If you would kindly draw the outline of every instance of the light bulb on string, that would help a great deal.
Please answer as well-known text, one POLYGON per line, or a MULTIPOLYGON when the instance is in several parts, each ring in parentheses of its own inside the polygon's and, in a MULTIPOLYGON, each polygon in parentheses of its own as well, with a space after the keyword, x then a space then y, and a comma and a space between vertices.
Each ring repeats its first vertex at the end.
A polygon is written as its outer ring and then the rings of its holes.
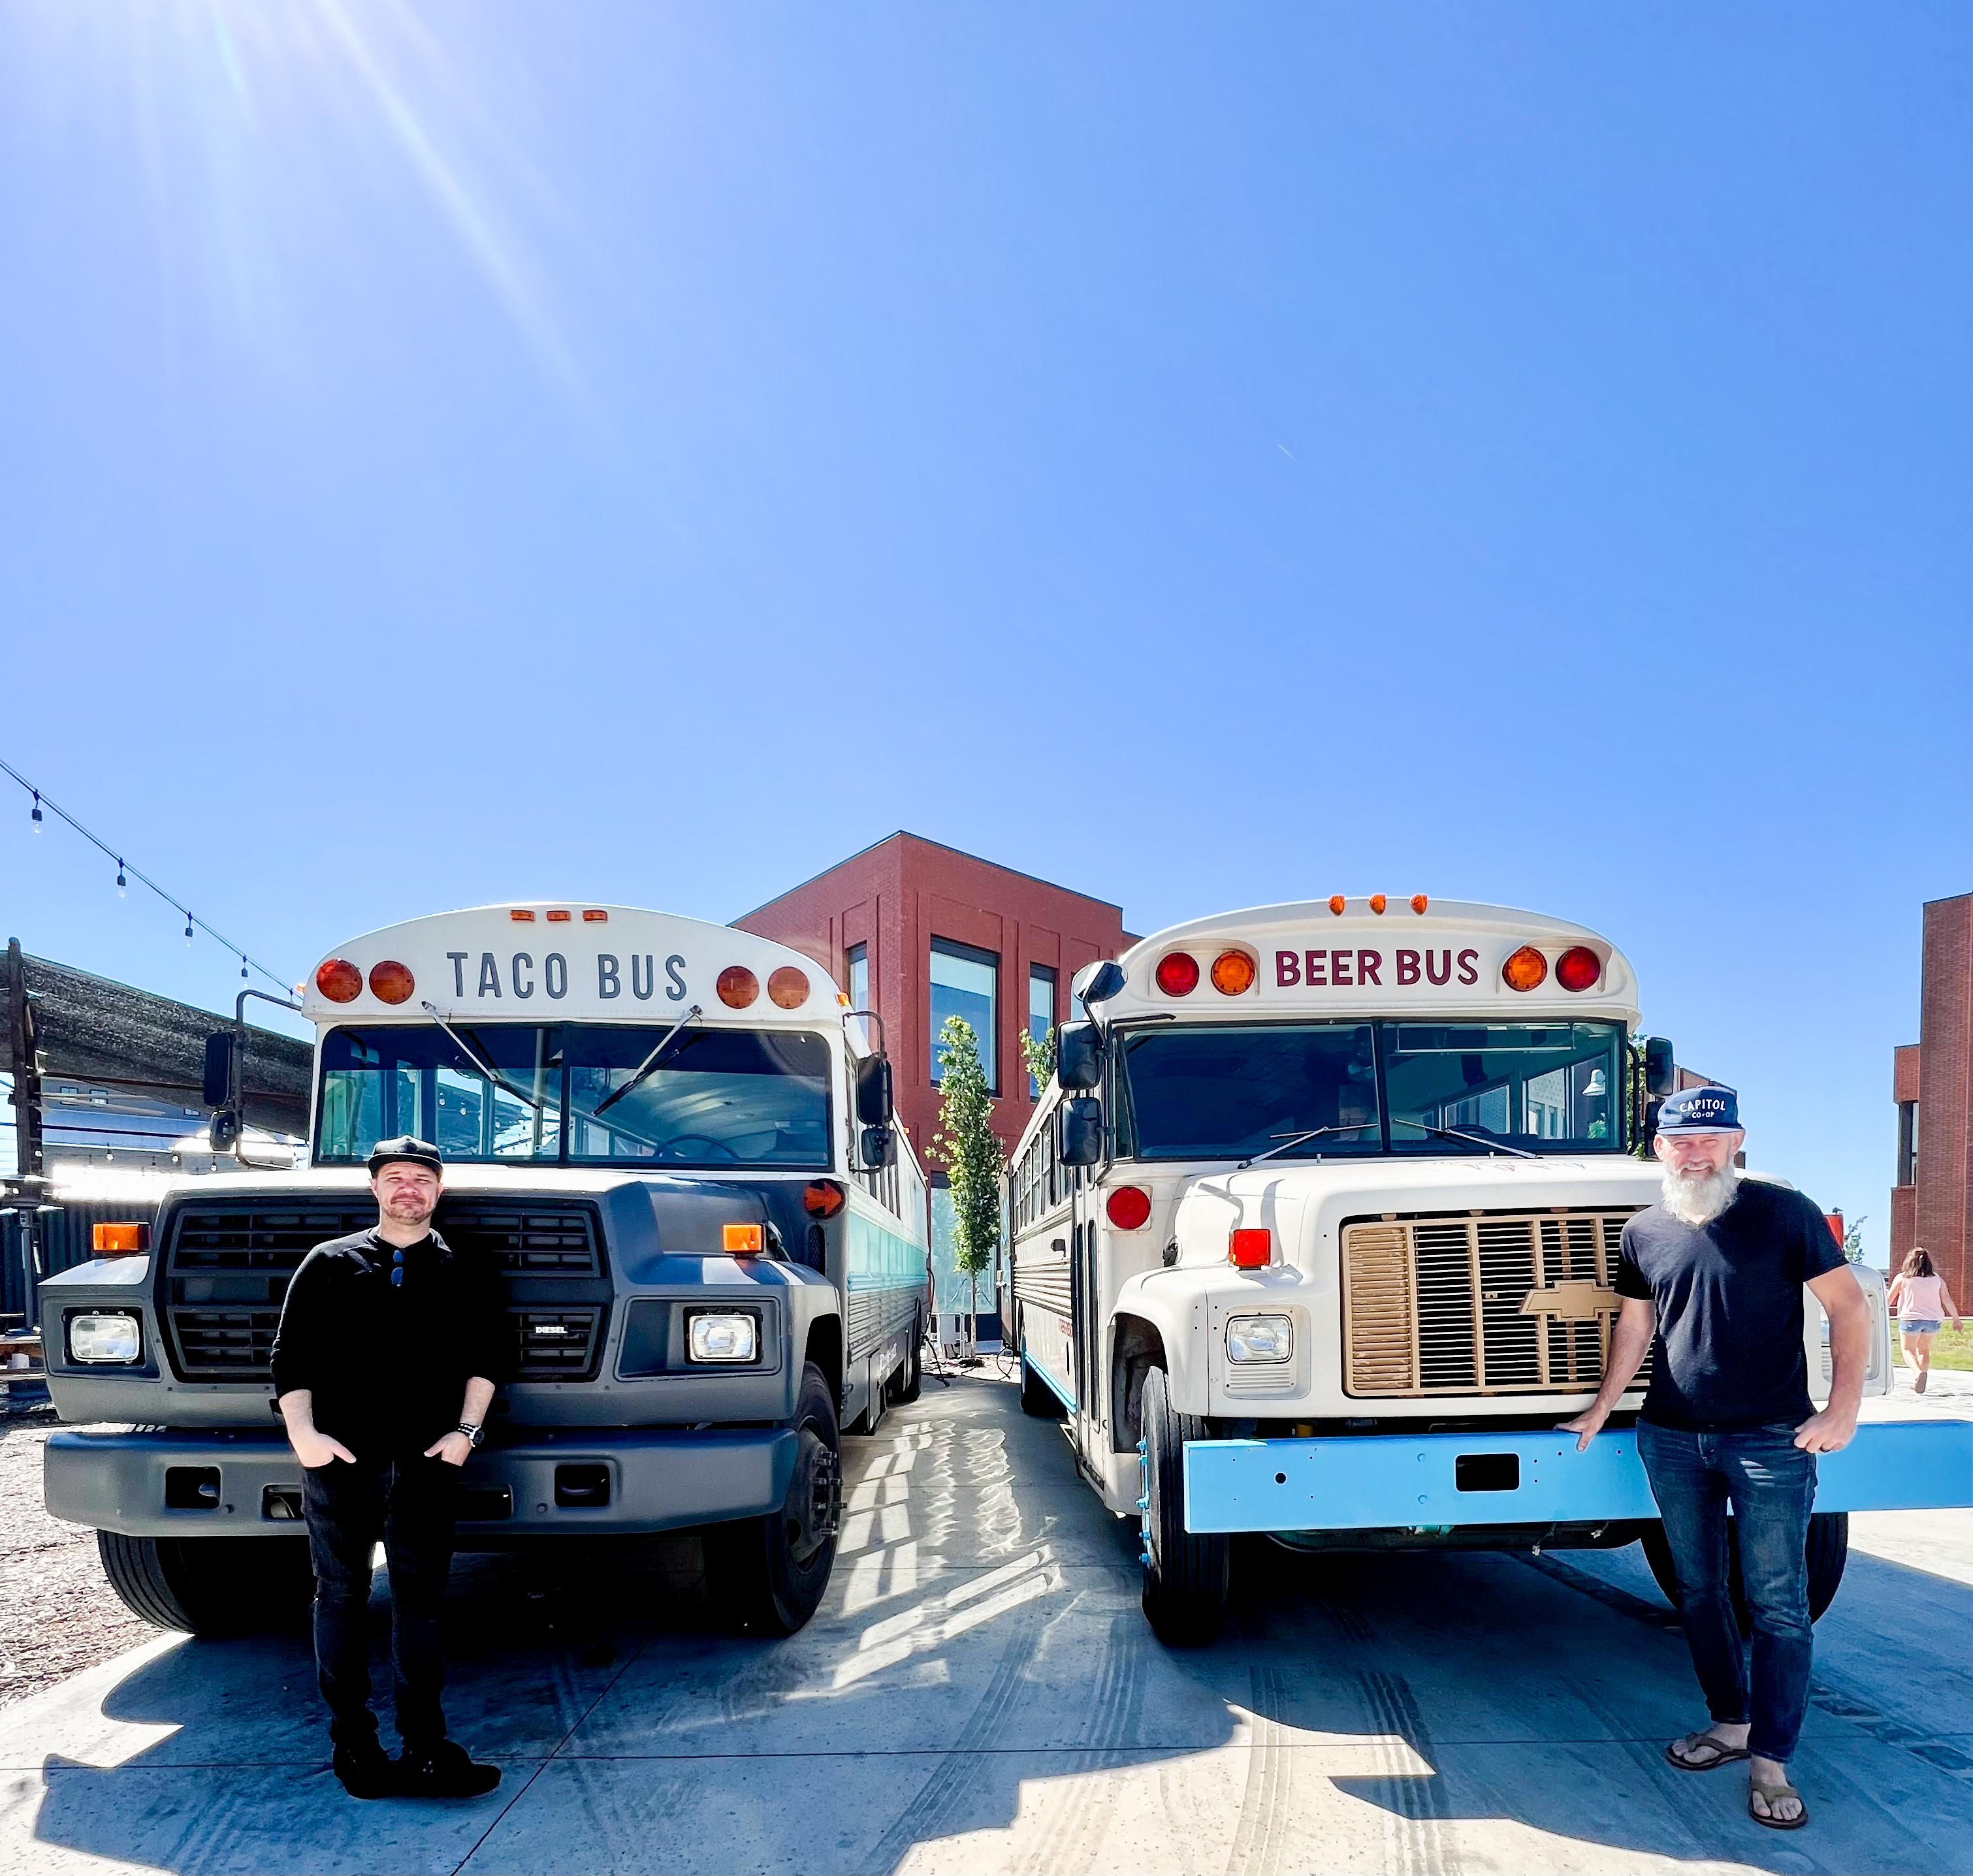
POLYGON ((247 979, 249 976, 247 961, 244 953, 242 955, 240 975, 242 979, 247 979))
POLYGON ((193 927, 191 917, 188 915, 184 932, 184 941, 188 948, 191 947, 194 936, 193 927))
POLYGON ((44 817, 41 805, 41 798, 38 790, 34 792, 31 816, 31 831, 37 835, 41 832, 44 823, 44 817))
POLYGON ((124 869, 124 863, 119 856, 118 861, 118 870, 116 883, 118 895, 120 898, 126 897, 127 884, 124 869))

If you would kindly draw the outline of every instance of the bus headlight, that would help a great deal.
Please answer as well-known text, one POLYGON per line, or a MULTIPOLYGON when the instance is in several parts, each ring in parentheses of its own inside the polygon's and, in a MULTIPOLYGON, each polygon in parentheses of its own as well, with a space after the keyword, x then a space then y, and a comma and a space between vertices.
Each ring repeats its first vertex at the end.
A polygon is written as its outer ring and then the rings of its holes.
POLYGON ((141 1335, 138 1319, 133 1314, 119 1312, 79 1314, 70 1318, 66 1329, 69 1358, 77 1364, 135 1364, 141 1357, 141 1335))
POLYGON ((1284 1364, 1292 1359, 1294 1348, 1292 1322, 1288 1316, 1278 1314, 1235 1315, 1228 1319, 1225 1332, 1226 1351, 1229 1362, 1243 1365, 1284 1364))
POLYGON ((758 1318, 750 1313, 708 1312, 695 1312, 687 1318, 688 1358, 696 1363, 749 1363, 757 1359, 760 1343, 758 1318))

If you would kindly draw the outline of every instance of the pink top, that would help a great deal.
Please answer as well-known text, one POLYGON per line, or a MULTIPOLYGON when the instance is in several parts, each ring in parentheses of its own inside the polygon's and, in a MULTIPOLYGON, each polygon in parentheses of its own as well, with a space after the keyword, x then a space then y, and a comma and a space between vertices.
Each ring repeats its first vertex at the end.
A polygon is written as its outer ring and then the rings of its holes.
POLYGON ((1900 1320, 1922 1320, 1942 1319, 1944 1315, 1943 1300, 1945 1287, 1942 1279, 1935 1274, 1929 1276, 1914 1276, 1902 1277, 1898 1309, 1900 1320))

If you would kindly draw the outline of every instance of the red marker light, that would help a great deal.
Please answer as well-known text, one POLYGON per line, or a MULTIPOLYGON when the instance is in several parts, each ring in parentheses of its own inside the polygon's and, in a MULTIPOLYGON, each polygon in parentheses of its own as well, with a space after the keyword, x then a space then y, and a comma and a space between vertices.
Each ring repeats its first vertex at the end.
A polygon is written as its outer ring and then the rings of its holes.
POLYGON ((844 1186, 833 1180, 819 1180, 809 1182, 803 1191, 804 1209, 811 1217, 824 1220, 833 1217, 843 1210, 847 1201, 844 1186))
POLYGON ((1245 952, 1229 949, 1216 959, 1211 968, 1210 979, 1214 988, 1225 995, 1238 995, 1253 986, 1258 972, 1254 959, 1245 952))
POLYGON ((722 970, 716 981, 716 991, 721 1002, 728 1007, 742 1010, 753 1005, 759 993, 759 983, 755 974, 746 967, 735 965, 722 970))
POLYGON ((790 1010, 798 1008, 807 1000, 810 986, 806 974, 797 967, 783 966, 771 973, 767 989, 771 1002, 780 1008, 790 1010))
POLYGON ((1106 1202, 1106 1214, 1111 1226, 1121 1231, 1134 1231, 1140 1228, 1148 1221, 1152 1208, 1149 1195, 1140 1188, 1127 1185, 1117 1188, 1110 1194, 1106 1202))
POLYGON ((362 972, 350 961, 338 959, 327 961, 318 968, 315 979, 317 990, 326 999, 341 1005, 352 1002, 361 993, 363 985, 362 972))
POLYGON ((1175 998, 1188 995, 1196 988, 1201 974, 1197 960, 1186 952, 1174 952, 1166 954, 1157 965, 1154 975, 1158 988, 1166 995, 1175 998))
POLYGON ((415 989, 415 979, 411 970, 399 961, 385 960, 371 967, 368 979, 370 989, 380 1002, 392 1005, 402 1005, 411 997, 415 989))
POLYGON ((1600 979, 1602 966, 1595 952, 1586 946, 1577 946, 1564 951, 1556 963, 1556 981, 1566 992, 1578 992, 1592 988, 1600 979))
POLYGON ((1244 1227, 1234 1229, 1230 1234, 1229 1260, 1238 1268, 1249 1269, 1264 1267, 1272 1263, 1271 1232, 1268 1227, 1244 1227))
POLYGON ((1502 967, 1502 979, 1510 989, 1520 993, 1533 990, 1546 980, 1548 972, 1547 961, 1540 952, 1532 946, 1523 946, 1510 956, 1502 967))

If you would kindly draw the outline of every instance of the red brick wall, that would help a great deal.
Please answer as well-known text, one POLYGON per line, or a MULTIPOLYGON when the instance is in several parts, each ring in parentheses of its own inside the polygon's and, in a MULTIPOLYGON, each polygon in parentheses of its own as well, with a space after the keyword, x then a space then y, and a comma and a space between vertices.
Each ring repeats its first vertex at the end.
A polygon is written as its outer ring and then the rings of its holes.
POLYGON ((1973 894, 1927 903, 1924 909, 1915 1240, 1926 1247, 1957 1302, 1968 1306, 1968 1247, 1973 1235, 1973 894))
POLYGON ((994 1109, 994 1129, 1005 1150, 1014 1144, 1033 1111, 1018 1038, 1027 1025, 1028 969, 1032 963, 1056 969, 1057 1022, 1067 1019, 1070 980, 1083 964, 1120 955, 1127 943, 1119 907, 901 832, 733 922, 738 927, 792 946, 813 957, 847 989, 846 951, 859 943, 868 945, 873 1008, 883 1022, 894 1074, 898 1113, 921 1159, 930 1166, 929 1143, 937 1128, 937 1092, 931 1079, 930 947, 934 936, 996 953, 1000 959, 996 1057, 1000 1093, 994 1109))

